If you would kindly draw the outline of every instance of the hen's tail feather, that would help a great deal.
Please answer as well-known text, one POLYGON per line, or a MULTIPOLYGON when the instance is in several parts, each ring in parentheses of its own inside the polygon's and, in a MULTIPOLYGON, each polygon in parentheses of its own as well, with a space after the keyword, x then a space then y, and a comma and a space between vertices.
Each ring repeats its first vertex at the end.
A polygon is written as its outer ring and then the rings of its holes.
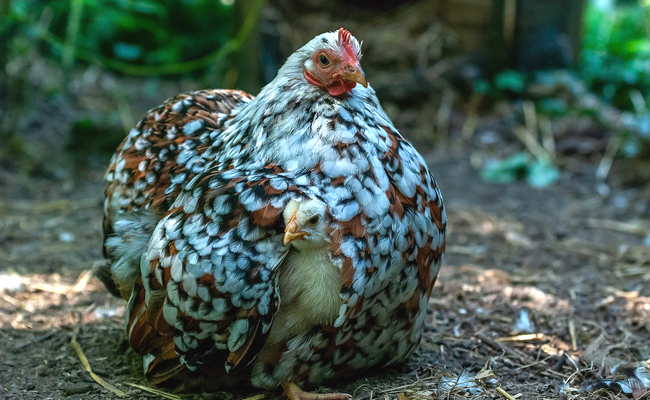
POLYGON ((128 337, 132 348, 138 353, 143 355, 143 363, 144 373, 147 379, 157 384, 164 382, 176 375, 187 367, 180 362, 179 356, 175 350, 175 345, 173 339, 174 328, 159 320, 163 310, 156 306, 156 296, 150 298, 148 307, 145 301, 145 292, 142 286, 140 277, 137 277, 131 296, 127 305, 127 312, 126 316, 128 337))
POLYGON ((99 267, 94 273, 97 278, 102 282, 107 290, 113 295, 117 297, 122 297, 120 291, 113 278, 110 265, 107 263, 99 267))

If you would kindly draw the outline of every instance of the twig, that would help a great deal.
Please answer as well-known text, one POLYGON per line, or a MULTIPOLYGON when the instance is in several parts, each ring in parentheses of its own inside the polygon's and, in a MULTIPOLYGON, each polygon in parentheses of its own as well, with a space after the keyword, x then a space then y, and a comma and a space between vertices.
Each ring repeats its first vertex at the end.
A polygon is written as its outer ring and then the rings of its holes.
POLYGON ((111 384, 107 382, 102 378, 94 373, 91 368, 87 359, 81 347, 77 341, 78 334, 82 321, 83 317, 79 316, 79 321, 75 327, 72 338, 70 344, 75 351, 84 369, 91 377, 94 381, 120 398, 124 398, 129 396, 128 394, 122 391, 111 384))
POLYGON ((559 249, 579 254, 590 257, 600 258, 604 256, 609 257, 614 255, 615 251, 607 248, 606 246, 598 246, 594 243, 577 240, 564 240, 556 243, 551 247, 547 247, 555 250, 559 249))
MULTIPOLYGON (((132 383, 126 383, 129 385, 133 387, 137 388, 141 390, 161 397, 172 400, 183 400, 179 396, 172 394, 159 390, 136 384, 132 383)), ((253 399, 255 397, 251 397, 251 398, 245 400, 253 399)), ((261 394, 262 398, 265 396, 261 394)))
POLYGON ((408 384, 395 387, 387 388, 387 389, 380 392, 378 392, 382 394, 395 393, 396 391, 400 391, 402 390, 411 388, 415 386, 416 386, 424 381, 427 381, 432 380, 437 378, 437 376, 432 376, 430 377, 420 378, 418 381, 414 382, 408 384))
POLYGON ((82 272, 78 277, 74 287, 72 289, 71 293, 78 293, 84 290, 90 280, 95 274, 95 272, 99 266, 103 265, 103 261, 95 261, 90 269, 82 271, 82 272))
POLYGON ((491 347, 495 349, 503 352, 515 358, 524 364, 525 359, 519 354, 514 350, 495 341, 491 338, 483 333, 479 333, 475 336, 491 347))
POLYGON ((500 387, 497 387, 496 390, 502 397, 508 400, 517 400, 513 397, 500 387))
POLYGON ((568 322, 568 326, 569 332, 571 339, 571 347, 573 351, 577 351, 577 341, 575 329, 575 323, 572 319, 568 322))
POLYGON ((0 299, 1 299, 5 301, 15 307, 20 307, 21 305, 21 303, 8 295, 4 294, 5 293, 0 293, 0 299))
POLYGON ((638 298, 640 296, 640 292, 638 290, 632 291, 623 291, 611 286, 610 287, 606 287, 605 290, 615 295, 616 296, 624 298, 629 300, 632 299, 638 298))
POLYGON ((546 151, 539 143, 528 129, 522 126, 514 126, 513 131, 517 137, 525 146, 536 159, 540 161, 551 161, 552 159, 550 155, 546 151))
POLYGON ((446 252, 450 254, 467 255, 476 256, 481 255, 486 252, 485 246, 477 245, 464 246, 458 245, 452 245, 448 246, 446 252))
POLYGON ((566 378, 566 375, 559 372, 557 372, 551 369, 545 369, 547 370, 543 370, 539 371, 539 374, 545 376, 553 378, 558 378, 556 377, 562 378, 566 378))
POLYGON ((69 288, 62 285, 53 285, 46 283, 40 282, 36 282, 31 285, 31 289, 34 290, 63 295, 69 294, 69 288))
POLYGON ((621 137, 623 130, 615 134, 610 140, 608 144, 604 154, 600 162, 596 172, 596 178, 599 180, 604 181, 607 177, 611 168, 615 156, 619 148, 622 143, 622 137, 621 137))
POLYGON ((525 127, 530 134, 533 140, 537 142, 537 133, 538 121, 534 103, 531 101, 524 101, 523 103, 524 121, 525 127))
POLYGON ((621 232, 628 233, 643 235, 647 235, 650 231, 650 226, 648 226, 641 221, 627 222, 623 222, 611 220, 599 219, 587 219, 587 227, 597 229, 604 229, 621 232))
POLYGON ((539 122, 541 132, 542 140, 542 146, 550 156, 552 160, 556 160, 557 156, 555 148, 555 140, 553 135, 552 124, 548 118, 542 117, 539 122))
POLYGON ((554 357, 555 357, 555 355, 551 355, 547 357, 544 357, 546 358, 534 362, 529 364, 523 365, 520 367, 518 368, 521 370, 529 368, 534 366, 537 365, 545 363, 545 362, 554 357))
POLYGON ((523 103, 524 115, 524 126, 518 126, 514 127, 513 131, 517 137, 537 160, 541 162, 545 161, 551 163, 556 159, 554 140, 550 123, 543 123, 544 120, 538 120, 534 103, 529 101, 523 103), (542 145, 537 138, 538 134, 538 126, 542 128, 542 145))
POLYGON ((638 267, 628 264, 622 264, 620 263, 615 266, 619 269, 614 272, 617 277, 624 277, 641 276, 650 275, 650 269, 646 266, 638 267))
POLYGON ((650 390, 647 391, 647 392, 640 397, 635 400, 646 400, 650 399, 650 390))
POLYGON ((507 337, 498 338, 497 337, 496 342, 514 341, 523 341, 536 340, 540 340, 545 338, 545 335, 542 333, 536 333, 531 334, 525 334, 507 337))

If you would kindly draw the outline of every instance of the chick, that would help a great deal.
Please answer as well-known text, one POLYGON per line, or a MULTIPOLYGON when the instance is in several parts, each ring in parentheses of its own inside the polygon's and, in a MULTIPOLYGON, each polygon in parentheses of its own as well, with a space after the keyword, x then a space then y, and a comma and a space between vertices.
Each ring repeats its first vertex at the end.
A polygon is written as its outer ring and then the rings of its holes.
POLYGON ((290 244, 295 248, 299 250, 322 249, 327 247, 330 241, 327 223, 325 219, 327 205, 323 202, 319 200, 309 199, 293 199, 288 203, 283 212, 283 216, 285 224, 284 245, 290 244))
POLYGON ((278 279, 280 298, 280 305, 268 339, 270 343, 278 343, 309 330, 316 325, 331 324, 336 318, 341 305, 340 291, 342 286, 339 268, 332 262, 329 251, 331 229, 328 222, 327 205, 322 201, 310 199, 294 199, 289 202, 283 212, 285 224, 284 244, 292 246, 286 260, 280 268, 278 279))

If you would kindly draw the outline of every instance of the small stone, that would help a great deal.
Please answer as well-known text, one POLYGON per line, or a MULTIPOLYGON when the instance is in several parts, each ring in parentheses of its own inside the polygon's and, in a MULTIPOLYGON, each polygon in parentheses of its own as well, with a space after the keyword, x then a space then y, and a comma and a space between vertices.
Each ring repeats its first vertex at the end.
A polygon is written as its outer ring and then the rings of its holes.
POLYGON ((61 389, 62 393, 66 396, 74 395, 79 394, 83 394, 89 392, 93 390, 93 385, 88 383, 70 383, 62 386, 61 389))
POLYGON ((17 364, 15 360, 16 359, 8 359, 4 360, 3 364, 10 367, 15 367, 17 364))
POLYGON ((68 232, 61 232, 58 237, 58 238, 61 242, 68 243, 73 242, 75 239, 74 235, 72 233, 68 232))

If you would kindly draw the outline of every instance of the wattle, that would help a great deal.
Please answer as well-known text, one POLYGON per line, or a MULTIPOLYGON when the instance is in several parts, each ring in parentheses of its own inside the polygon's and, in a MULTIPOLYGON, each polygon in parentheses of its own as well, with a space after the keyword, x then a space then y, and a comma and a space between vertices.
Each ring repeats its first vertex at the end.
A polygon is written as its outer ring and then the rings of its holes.
POLYGON ((344 81, 340 80, 336 80, 327 86, 327 90, 330 95, 335 96, 339 96, 343 94, 348 91, 352 92, 352 89, 356 86, 356 82, 344 81))

